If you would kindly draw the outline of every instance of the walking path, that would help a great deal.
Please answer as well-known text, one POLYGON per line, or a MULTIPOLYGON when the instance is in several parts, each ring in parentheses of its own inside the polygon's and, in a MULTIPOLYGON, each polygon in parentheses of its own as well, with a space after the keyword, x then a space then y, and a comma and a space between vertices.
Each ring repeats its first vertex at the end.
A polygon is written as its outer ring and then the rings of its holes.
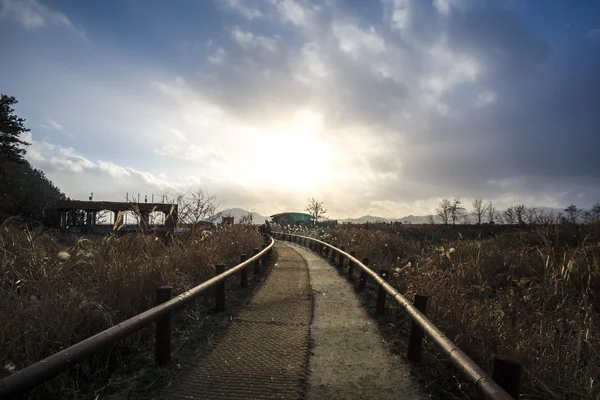
POLYGON ((410 377, 408 368, 401 359, 390 354, 386 348, 376 326, 359 302, 350 283, 336 269, 314 253, 298 245, 289 245, 307 261, 314 298, 314 313, 311 328, 311 338, 313 343, 309 365, 310 371, 307 398, 312 400, 331 399, 376 399, 413 400, 430 398, 419 389, 420 385, 410 377))
POLYGON ((277 263, 265 281, 223 336, 174 387, 166 397, 174 399, 353 399, 386 399, 415 400, 427 398, 410 378, 407 367, 387 351, 374 323, 359 303, 350 284, 326 261, 302 247, 278 242, 275 247, 278 254, 277 263))
POLYGON ((306 379, 309 347, 310 342, 309 327, 312 316, 313 305, 306 263, 299 254, 284 244, 276 243, 276 249, 278 256, 277 263, 263 284, 228 329, 224 336, 214 344, 210 352, 199 360, 197 365, 176 383, 168 399, 305 399, 304 383, 306 379))

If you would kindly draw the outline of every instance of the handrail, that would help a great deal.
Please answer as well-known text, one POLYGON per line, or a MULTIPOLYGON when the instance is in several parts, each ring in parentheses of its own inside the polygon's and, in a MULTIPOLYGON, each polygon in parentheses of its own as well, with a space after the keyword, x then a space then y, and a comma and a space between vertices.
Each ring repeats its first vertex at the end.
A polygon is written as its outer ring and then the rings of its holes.
POLYGON ((200 294, 222 282, 232 275, 242 270, 271 251, 274 244, 273 238, 269 236, 271 243, 257 254, 232 268, 182 293, 168 301, 147 310, 124 321, 73 345, 6 377, 0 381, 0 398, 16 395, 35 386, 69 368, 83 361, 95 353, 104 349, 113 343, 124 338, 156 321, 195 299, 200 294))
POLYGON ((421 312, 394 288, 383 279, 375 272, 366 266, 356 258, 345 252, 323 241, 314 238, 293 234, 277 232, 271 232, 278 238, 284 235, 307 239, 325 246, 350 260, 354 265, 358 266, 364 271, 398 303, 403 307, 410 317, 434 343, 439 349, 466 378, 474 383, 479 394, 484 398, 490 400, 514 400, 512 396, 510 395, 500 386, 481 368, 445 335, 421 312))

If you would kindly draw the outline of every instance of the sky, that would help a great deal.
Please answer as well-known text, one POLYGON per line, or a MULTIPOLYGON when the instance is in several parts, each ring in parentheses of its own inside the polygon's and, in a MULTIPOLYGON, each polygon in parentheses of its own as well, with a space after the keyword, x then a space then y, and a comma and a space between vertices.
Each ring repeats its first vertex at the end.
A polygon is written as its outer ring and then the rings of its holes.
POLYGON ((202 189, 217 196, 223 208, 240 207, 266 215, 305 208, 308 198, 323 199, 331 217, 344 218, 368 214, 389 218, 433 213, 440 198, 461 196, 467 204, 476 196, 493 201, 499 210, 520 202, 530 206, 565 207, 573 202, 584 209, 600 201, 600 1, 534 0, 245 0, 107 0, 99 2, 72 0, 0 0, 0 92, 17 97, 16 113, 27 120, 28 160, 73 199, 86 199, 93 191, 95 200, 124 200, 127 193, 132 196, 202 189))

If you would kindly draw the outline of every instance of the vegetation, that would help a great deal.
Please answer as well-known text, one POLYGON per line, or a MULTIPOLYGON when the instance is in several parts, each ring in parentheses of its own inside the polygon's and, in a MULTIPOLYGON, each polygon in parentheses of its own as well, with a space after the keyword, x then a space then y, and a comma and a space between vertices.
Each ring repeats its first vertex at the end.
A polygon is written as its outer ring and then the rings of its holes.
POLYGON ((41 170, 33 168, 24 158, 26 151, 24 146, 30 145, 19 138, 22 134, 29 131, 24 125, 25 120, 16 116, 13 107, 17 102, 15 98, 2 94, 0 100, 0 223, 9 217, 18 216, 28 221, 35 221, 42 222, 46 219, 56 218, 55 207, 57 201, 66 198, 64 194, 49 180, 41 170))
MULTIPOLYGON (((364 225, 343 225, 335 229, 305 230, 299 227, 297 231, 356 251, 359 258, 368 257, 373 270, 386 269, 391 271, 390 283, 409 299, 419 292, 430 296, 427 314, 431 321, 482 367, 489 371, 490 355, 497 353, 514 356, 523 363, 523 392, 530 398, 556 399, 577 398, 598 398, 600 391, 597 383, 600 378, 600 355, 597 350, 600 345, 598 295, 600 288, 600 224, 581 225, 548 223, 522 228, 515 226, 407 226, 381 223, 364 225)), ((462 392, 457 383, 456 392, 462 392)))
POLYGON ((312 198, 308 200, 308 204, 304 210, 311 215, 313 219, 313 225, 316 225, 320 218, 322 218, 328 212, 324 206, 324 202, 314 199, 316 198, 312 198))
MULTIPOLYGON (((157 237, 150 235, 126 235, 122 237, 88 237, 60 236, 50 232, 32 231, 11 226, 11 221, 7 221, 0 228, 0 321, 0 369, 0 378, 48 356, 155 305, 155 288, 164 285, 171 285, 176 295, 214 276, 216 264, 237 265, 241 253, 251 254, 253 249, 261 246, 262 238, 252 227, 238 225, 176 237, 171 244, 166 245, 157 237)), ((57 387, 76 385, 68 376, 61 376, 50 384, 47 390, 57 392, 57 387)), ((124 345, 111 350, 113 357, 126 350, 124 345)), ((104 364, 96 362, 94 372, 108 368, 104 364)))

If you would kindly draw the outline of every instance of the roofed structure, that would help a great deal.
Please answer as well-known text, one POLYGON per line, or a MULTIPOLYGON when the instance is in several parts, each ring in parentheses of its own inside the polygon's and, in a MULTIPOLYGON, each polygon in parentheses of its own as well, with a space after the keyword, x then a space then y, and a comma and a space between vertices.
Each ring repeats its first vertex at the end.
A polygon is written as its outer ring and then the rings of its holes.
POLYGON ((272 222, 282 225, 304 225, 311 224, 313 219, 312 215, 304 213, 296 212, 286 212, 282 213, 275 214, 270 216, 272 222))

